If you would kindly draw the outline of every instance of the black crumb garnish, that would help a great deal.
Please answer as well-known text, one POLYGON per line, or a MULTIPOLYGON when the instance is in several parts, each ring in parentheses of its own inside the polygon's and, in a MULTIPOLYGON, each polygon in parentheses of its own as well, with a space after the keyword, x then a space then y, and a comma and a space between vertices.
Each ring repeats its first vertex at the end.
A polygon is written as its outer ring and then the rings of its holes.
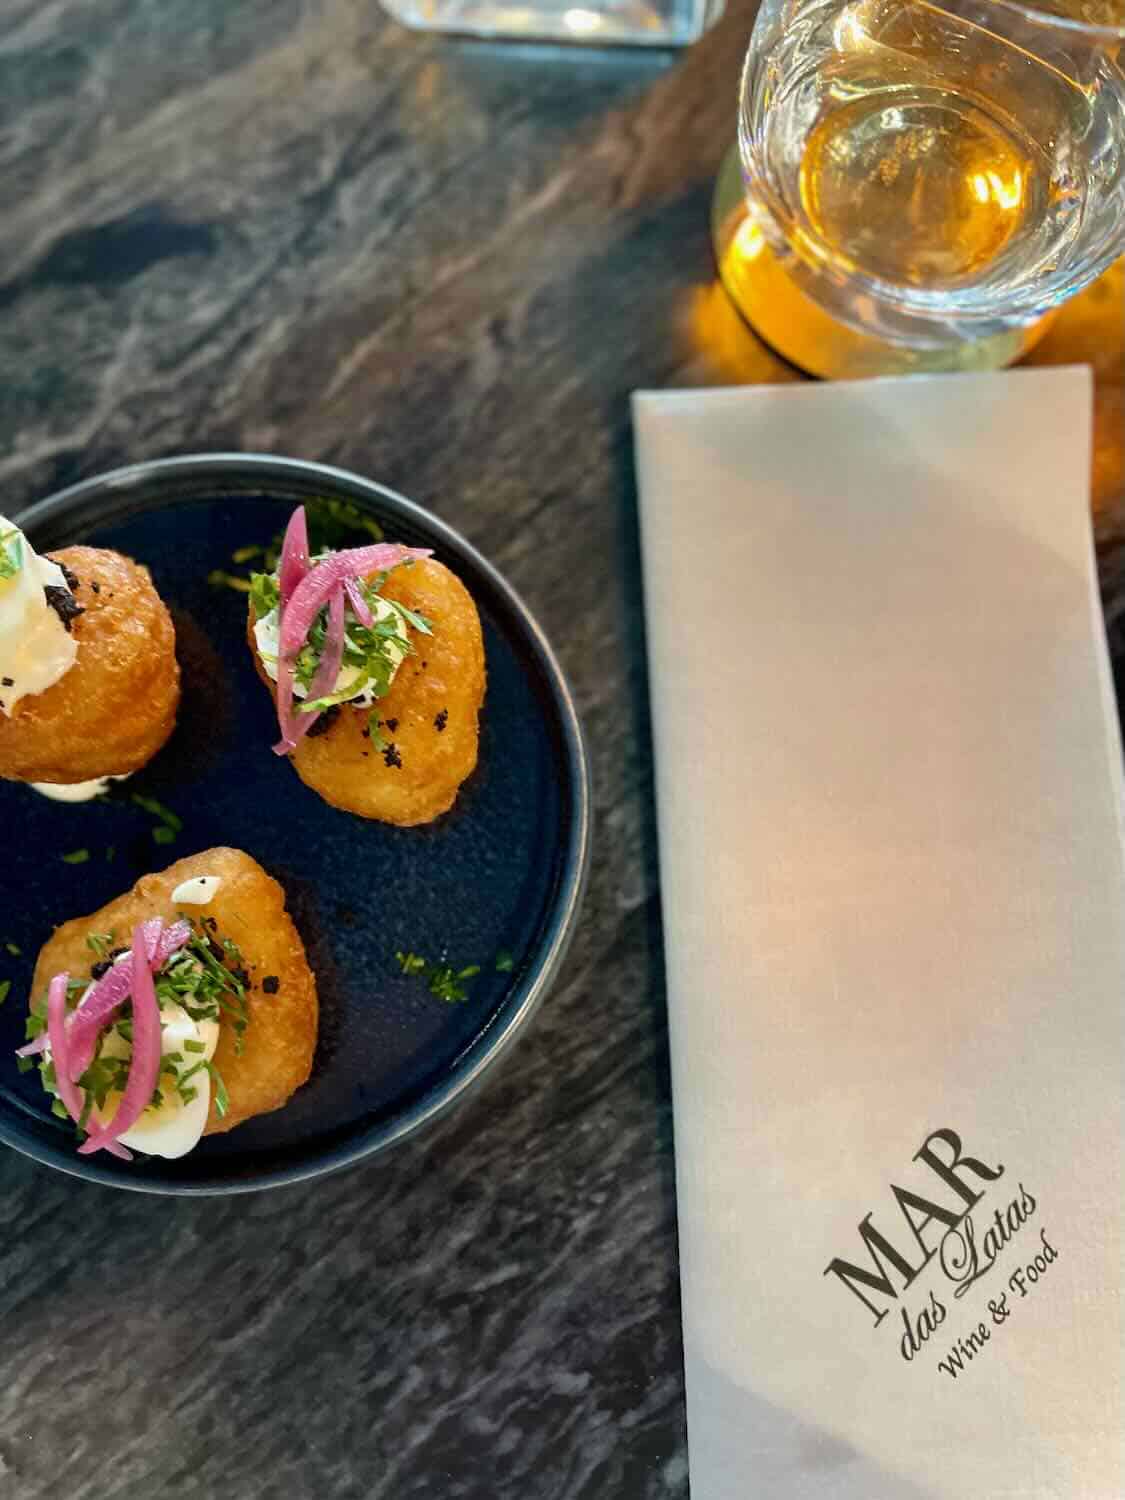
POLYGON ((249 987, 250 983, 250 975, 244 967, 237 967, 230 970, 231 976, 245 987, 249 987))
POLYGON ((91 580, 90 587, 95 594, 100 594, 100 584, 95 580, 91 580))
POLYGON ((213 917, 204 917, 204 925, 213 933, 217 932, 218 928, 217 920, 213 917))
POLYGON ((386 726, 391 733, 397 732, 398 722, 397 718, 388 718, 385 722, 386 726))
POLYGON ((221 944, 213 938, 207 938, 206 943, 208 950, 215 959, 221 963, 225 960, 225 952, 221 944))
POLYGON ((112 961, 108 958, 96 962, 91 968, 91 977, 95 980, 102 978, 113 966, 112 961))
POLYGON ((60 563, 59 566, 67 585, 73 594, 81 586, 80 581, 75 573, 65 564, 60 563))
POLYGON ((48 585, 43 589, 48 606, 54 610, 69 634, 73 620, 85 612, 82 606, 78 605, 70 591, 57 585, 48 585))
POLYGON ((434 726, 438 733, 444 731, 448 721, 448 710, 444 708, 435 716, 434 722, 434 726))
POLYGON ((395 744, 391 742, 385 748, 383 752, 383 758, 385 763, 388 768, 401 768, 403 763, 401 756, 395 744))
POLYGON ((340 705, 332 705, 320 715, 307 732, 307 736, 311 738, 326 733, 339 716, 341 711, 340 705))
POLYGON ((429 663, 425 660, 421 661, 421 666, 423 670, 427 669, 429 663))
POLYGON ((4 676, 0 681, 0 685, 7 687, 14 686, 14 679, 9 676, 4 676))
POLYGON ((280 984, 278 976, 269 975, 263 978, 260 986, 265 994, 275 994, 279 991, 280 984))
POLYGON ((366 726, 361 732, 363 738, 368 739, 370 738, 371 731, 369 726, 366 726))

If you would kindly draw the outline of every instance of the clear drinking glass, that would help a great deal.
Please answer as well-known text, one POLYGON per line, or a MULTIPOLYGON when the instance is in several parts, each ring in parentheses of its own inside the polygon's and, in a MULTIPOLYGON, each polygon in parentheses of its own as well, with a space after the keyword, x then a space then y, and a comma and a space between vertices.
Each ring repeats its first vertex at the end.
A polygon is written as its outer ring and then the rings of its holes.
POLYGON ((723 0, 382 0, 395 19, 415 29, 443 31, 492 38, 658 46, 682 45, 696 41, 722 14, 723 0))
POLYGON ((739 149, 746 205, 720 236, 724 278, 750 319, 779 351, 820 374, 854 373, 857 347, 871 368, 952 368, 1006 362, 1027 343, 1026 329, 1098 275, 1125 247, 1125 0, 1062 0, 1057 11, 997 0, 763 0, 746 60, 741 93, 739 149), (856 340, 829 338, 818 369, 816 319, 855 331, 856 340))

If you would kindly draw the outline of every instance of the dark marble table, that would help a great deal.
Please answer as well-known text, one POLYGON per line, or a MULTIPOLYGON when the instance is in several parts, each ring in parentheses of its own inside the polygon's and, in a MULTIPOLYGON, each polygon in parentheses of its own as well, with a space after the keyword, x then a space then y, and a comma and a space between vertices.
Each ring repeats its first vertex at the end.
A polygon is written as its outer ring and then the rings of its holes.
MULTIPOLYGON (((585 718, 596 767, 597 849, 582 927, 561 980, 528 1035, 476 1096, 418 1141, 321 1183, 235 1200, 163 1201, 90 1187, 0 1152, 1 1500, 147 1500, 167 1496, 667 1500, 687 1494, 669 1091, 628 401, 635 386, 798 378, 745 332, 714 283, 707 228, 710 185, 733 128, 736 81, 754 0, 739 0, 708 39, 684 54, 548 52, 422 39, 391 24, 371 0, 3 0, 0 4, 0 498, 8 513, 67 482, 126 461, 193 450, 252 449, 326 459, 391 483, 448 517, 510 576, 554 638, 585 718)), ((1094 487, 1113 634, 1125 603, 1121 276, 1082 298, 1040 348, 1037 359, 1091 358, 1100 371, 1094 487)))

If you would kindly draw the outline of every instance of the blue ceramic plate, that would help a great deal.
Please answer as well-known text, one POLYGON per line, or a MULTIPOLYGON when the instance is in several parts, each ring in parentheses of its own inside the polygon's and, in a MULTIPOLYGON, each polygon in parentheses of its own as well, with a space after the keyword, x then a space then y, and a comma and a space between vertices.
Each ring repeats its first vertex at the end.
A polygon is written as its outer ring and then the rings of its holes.
MULTIPOLYGON (((38 551, 82 542, 115 549, 146 563, 175 618, 184 689, 176 733, 154 761, 106 800, 74 807, 50 802, 22 785, 0 781, 0 820, 7 852, 0 870, 0 978, 13 981, 0 1015, 0 1139, 40 1161, 89 1179, 135 1190, 179 1194, 243 1191, 305 1179, 356 1161, 417 1129, 464 1092, 505 1048, 542 996, 558 968, 575 920, 589 855, 589 771, 580 729, 561 671, 534 620, 498 573, 455 532, 421 508, 376 484, 325 466, 263 456, 207 455, 143 464, 82 483, 34 506, 20 520, 38 551), (145 873, 217 844, 243 848, 280 881, 318 977, 322 1020, 313 1076, 284 1109, 209 1139, 180 1162, 138 1158, 131 1164, 77 1157, 72 1127, 49 1114, 36 1072, 20 1075, 15 1064, 35 956, 56 923, 97 909, 145 873), (246 597, 208 581, 242 545, 270 542, 297 503, 325 497, 347 501, 378 522, 390 540, 431 547, 465 582, 482 617, 488 672, 478 767, 451 812, 427 827, 400 829, 356 818, 325 805, 269 747, 277 735, 273 709, 244 644, 246 597), (396 949, 482 968, 460 1003, 443 1002, 395 963, 396 949), (135 792, 156 799, 182 819, 183 829, 169 845, 154 842, 155 818, 131 800, 135 792), (82 864, 62 859, 87 850, 82 864)), ((355 534, 335 544, 362 544, 355 534)))

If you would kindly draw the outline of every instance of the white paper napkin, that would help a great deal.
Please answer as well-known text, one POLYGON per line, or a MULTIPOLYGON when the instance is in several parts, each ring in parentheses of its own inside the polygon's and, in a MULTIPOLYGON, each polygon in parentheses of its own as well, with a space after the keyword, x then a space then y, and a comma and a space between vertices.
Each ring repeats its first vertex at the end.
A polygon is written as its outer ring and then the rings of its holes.
POLYGON ((1091 402, 1086 370, 1049 371, 635 396, 672 1052, 692 1500, 1122 1500, 1122 1088, 1125 1081, 1125 890, 1121 754, 1093 564, 1088 506, 1091 402))

